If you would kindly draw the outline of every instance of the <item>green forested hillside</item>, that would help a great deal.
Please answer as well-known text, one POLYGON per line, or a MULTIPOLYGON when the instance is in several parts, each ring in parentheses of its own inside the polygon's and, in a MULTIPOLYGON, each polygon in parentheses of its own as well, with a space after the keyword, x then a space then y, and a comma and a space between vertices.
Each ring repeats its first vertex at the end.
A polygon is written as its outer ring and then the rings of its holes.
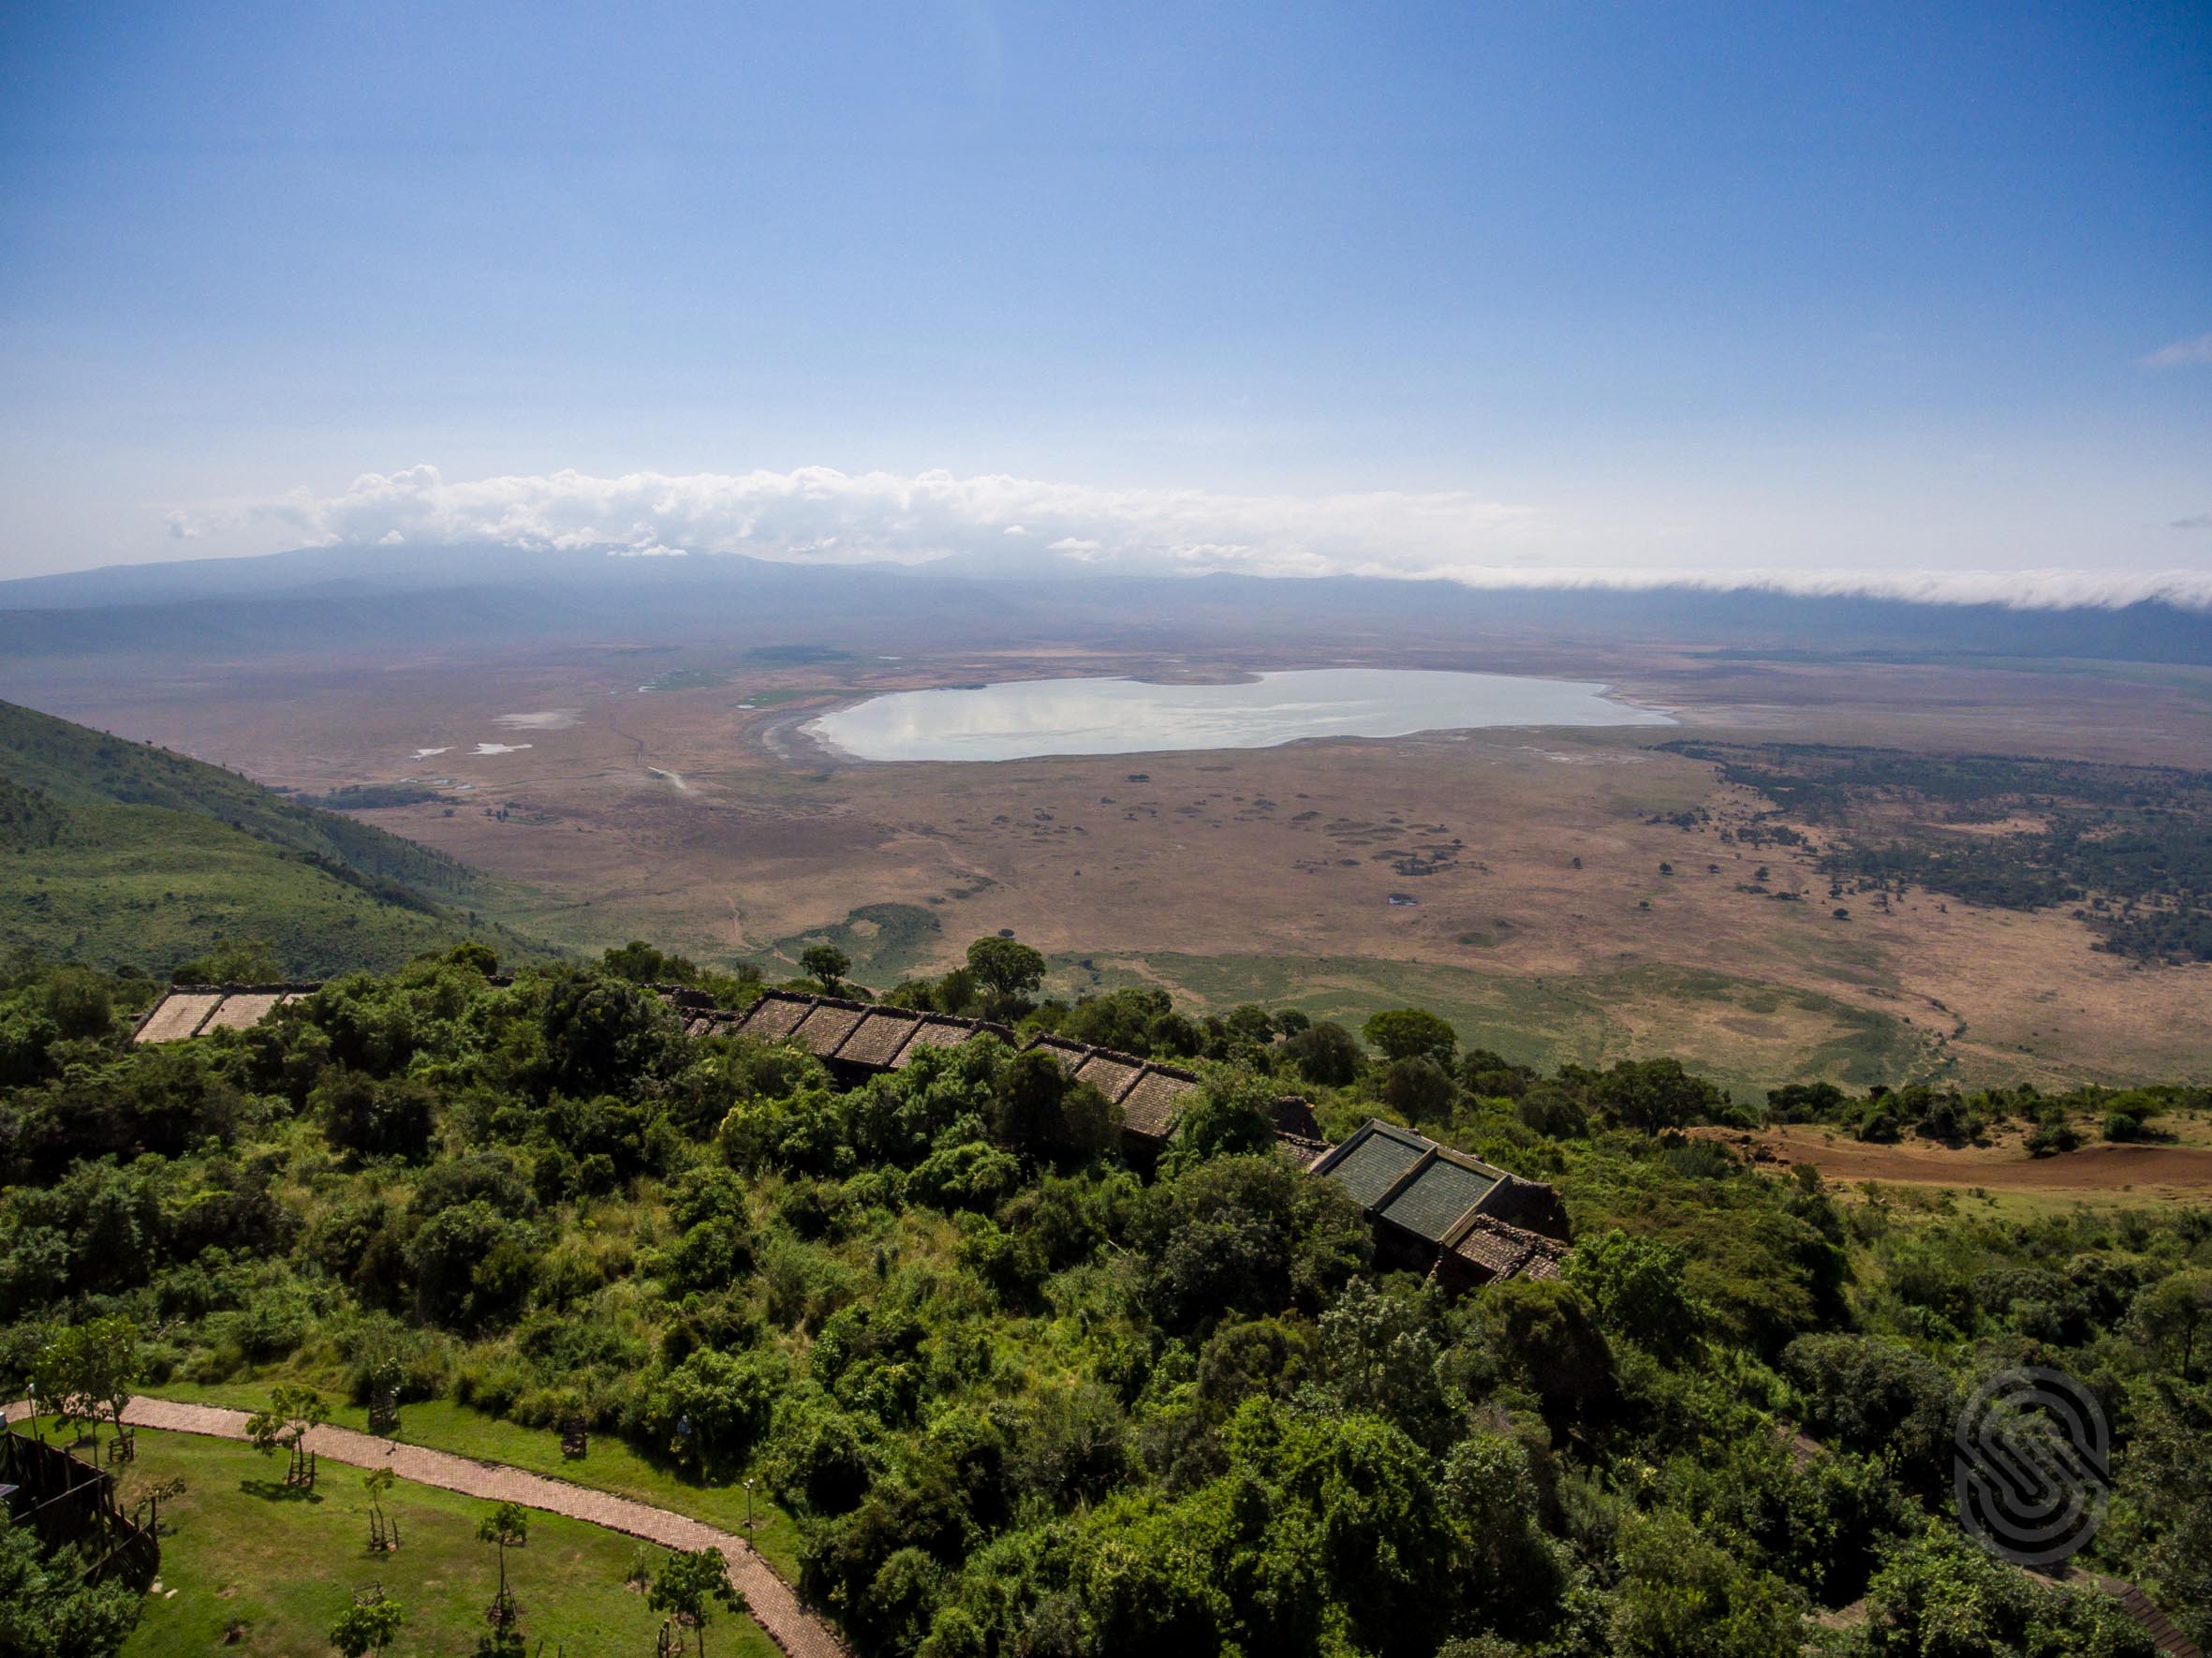
MULTIPOLYGON (((1841 1191, 1806 1165, 1782 1177, 1682 1129, 1822 1114, 1865 1132, 1960 1136, 1997 1113, 2075 1132, 2121 1102, 2105 1091, 1897 1100, 1795 1091, 1737 1103, 1669 1059, 1541 1074, 1456 1045, 1442 1021, 1408 1008, 1350 1030, 1251 1006, 1201 1021, 1148 990, 1040 1004, 1019 946, 991 938, 957 974, 899 986, 903 1001, 1192 1060, 1203 1080, 1156 1167, 1126 1163, 1104 1096, 989 1034, 848 1087, 802 1048, 727 1036, 693 1040, 641 979, 686 971, 643 945, 500 981, 477 949, 328 984, 250 1029, 136 1047, 115 1009, 131 988, 73 968, 0 975, 0 1371, 59 1399, 81 1378, 253 1410, 305 1386, 352 1427, 387 1395, 400 1436, 628 1492, 727 1527, 759 1505, 760 1549, 866 1658, 2154 1658, 2145 1630, 2093 1590, 2052 1588, 1981 1552, 1954 1515, 1953 1432, 1983 1384, 2036 1365, 2081 1379, 2111 1422, 2113 1500, 2084 1564, 2138 1582, 2199 1637, 2212 1599, 2212 1212, 2150 1199, 2013 1217, 1976 1198, 1841 1191), (1274 1149, 1273 1103, 1296 1088, 1334 1135, 1373 1116, 1400 1121, 1557 1191, 1574 1244, 1557 1277, 1505 1279, 1460 1295, 1394 1266, 1347 1190, 1274 1149), (565 1458, 555 1429, 582 1418, 589 1454, 565 1458)), ((227 1502, 249 1501, 266 1577, 317 1585, 315 1595, 260 1596, 249 1651, 309 1652, 372 1563, 257 1483, 208 1478, 152 1443, 133 1477, 191 1482, 132 1652, 182 1651, 175 1631, 229 1626, 246 1604, 204 1569, 227 1502)), ((524 1651, 553 1635, 572 1658, 643 1651, 627 1629, 568 1633, 614 1569, 602 1560, 524 1603, 524 1651)), ((2206 1099, 2164 1088, 2130 1107, 2194 1135, 2206 1099)), ((423 1600, 394 1652, 450 1652, 423 1600)))
POLYGON ((0 703, 0 943, 38 955, 163 973, 221 940, 262 940, 273 969, 291 975, 322 976, 354 968, 386 968, 466 936, 495 934, 509 956, 550 954, 478 919, 473 907, 489 887, 484 878, 441 854, 340 815, 300 805, 226 770, 0 703))

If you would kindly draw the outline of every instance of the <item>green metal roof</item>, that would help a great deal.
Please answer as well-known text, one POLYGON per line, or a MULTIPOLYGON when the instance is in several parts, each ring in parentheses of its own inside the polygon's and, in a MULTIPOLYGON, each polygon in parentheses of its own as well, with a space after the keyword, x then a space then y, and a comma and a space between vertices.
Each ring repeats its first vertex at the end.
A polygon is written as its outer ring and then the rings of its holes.
POLYGON ((1497 1185, 1496 1178, 1439 1156, 1380 1211, 1380 1217, 1432 1242, 1440 1243, 1451 1227, 1497 1185))
POLYGON ((1371 1209, 1386 1192, 1424 1155, 1427 1147, 1381 1132, 1373 1132, 1353 1147, 1327 1171, 1329 1177, 1337 1180, 1363 1209, 1371 1209))

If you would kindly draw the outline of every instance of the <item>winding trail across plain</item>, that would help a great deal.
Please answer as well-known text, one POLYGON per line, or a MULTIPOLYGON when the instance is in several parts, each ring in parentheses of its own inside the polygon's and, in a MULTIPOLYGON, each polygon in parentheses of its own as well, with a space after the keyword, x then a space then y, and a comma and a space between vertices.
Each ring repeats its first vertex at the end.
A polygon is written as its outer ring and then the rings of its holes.
MULTIPOLYGON (((731 1584, 744 1595, 754 1619, 789 1658, 850 1658, 848 1651, 826 1621, 802 1606, 793 1591, 746 1540, 669 1510, 517 1469, 326 1425, 312 1429, 304 1443, 320 1458, 362 1468, 387 1467, 403 1479, 494 1502, 510 1502, 604 1527, 679 1550, 715 1549, 725 1558, 731 1584)), ((123 1419, 130 1426, 244 1441, 248 1416, 244 1412, 139 1396, 132 1399, 123 1419)))

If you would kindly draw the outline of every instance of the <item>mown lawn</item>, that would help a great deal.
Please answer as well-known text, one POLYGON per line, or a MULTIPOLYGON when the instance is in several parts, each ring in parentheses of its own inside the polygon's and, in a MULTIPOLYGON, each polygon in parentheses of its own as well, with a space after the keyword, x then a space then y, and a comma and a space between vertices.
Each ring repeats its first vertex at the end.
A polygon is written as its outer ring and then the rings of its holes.
MULTIPOLYGON (((761 1487, 754 1490, 751 1509, 757 1522, 748 1534, 745 1523, 748 1506, 741 1477, 728 1485, 701 1486, 656 1464, 612 1436, 593 1435, 586 1457, 573 1460, 564 1458, 555 1433, 526 1428, 446 1399, 409 1402, 401 1408, 397 1441, 484 1460, 498 1462, 667 1508, 750 1539, 763 1557, 789 1581, 797 1577, 799 1539, 794 1522, 768 1501, 761 1487)), ((177 1381, 147 1391, 164 1398, 254 1412, 269 1403, 270 1382, 198 1385, 177 1381)), ((367 1432, 366 1409, 341 1402, 327 1392, 333 1424, 367 1432)))
MULTIPOLYGON (((398 1522, 403 1547, 376 1557, 367 1552, 367 1502, 360 1470, 326 1462, 311 1495, 286 1489, 281 1455, 265 1458, 245 1445, 199 1436, 140 1430, 138 1463, 125 1478, 125 1502, 151 1482, 182 1477, 187 1490, 163 1506, 162 1573, 125 1658, 158 1658, 204 1652, 329 1658, 329 1628, 357 1591, 377 1583, 406 1609, 392 1658, 452 1658, 474 1650, 497 1583, 496 1550, 474 1537, 490 1503, 406 1482, 397 1483, 383 1506, 398 1522)), ((521 1608, 528 1649, 575 1658, 614 1658, 650 1651, 660 1619, 623 1579, 641 1547, 656 1562, 666 1552, 601 1528, 533 1511, 527 1545, 509 1554, 509 1580, 521 1608)), ((749 1619, 724 1615, 708 1631, 708 1651, 716 1658, 775 1658, 777 1649, 749 1619)))

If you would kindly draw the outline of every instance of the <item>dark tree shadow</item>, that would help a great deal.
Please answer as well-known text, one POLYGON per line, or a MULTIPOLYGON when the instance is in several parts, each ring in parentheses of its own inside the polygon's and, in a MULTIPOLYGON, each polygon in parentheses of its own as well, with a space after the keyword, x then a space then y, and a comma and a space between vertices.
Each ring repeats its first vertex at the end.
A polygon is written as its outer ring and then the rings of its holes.
POLYGON ((240 1488, 243 1493, 265 1501, 318 1503, 325 1500, 320 1492, 299 1486, 286 1484, 281 1479, 241 1479, 240 1488))

